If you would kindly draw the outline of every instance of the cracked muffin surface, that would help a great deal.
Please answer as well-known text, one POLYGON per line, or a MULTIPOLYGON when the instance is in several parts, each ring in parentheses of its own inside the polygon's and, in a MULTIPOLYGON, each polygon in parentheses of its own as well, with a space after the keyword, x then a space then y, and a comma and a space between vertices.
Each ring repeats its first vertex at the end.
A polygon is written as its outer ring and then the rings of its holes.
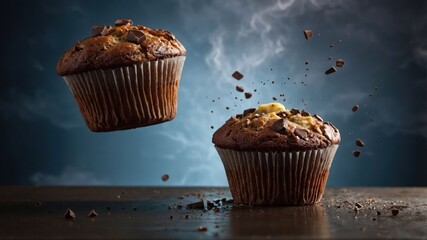
POLYGON ((215 145, 221 148, 245 151, 300 151, 312 149, 319 149, 326 148, 335 144, 339 144, 341 139, 339 131, 332 123, 324 121, 321 117, 316 114, 312 115, 304 110, 293 109, 289 110, 279 103, 269 103, 260 105, 257 109, 254 108, 245 110, 242 114, 238 114, 232 117, 214 133, 212 141, 215 145))
POLYGON ((186 56, 186 50, 183 45, 179 42, 171 32, 161 29, 153 29, 139 25, 133 26, 131 20, 122 19, 116 21, 114 27, 110 26, 94 26, 92 30, 92 36, 78 42, 64 53, 57 63, 56 70, 59 75, 64 76, 94 70, 120 67, 168 58, 182 56, 186 56))

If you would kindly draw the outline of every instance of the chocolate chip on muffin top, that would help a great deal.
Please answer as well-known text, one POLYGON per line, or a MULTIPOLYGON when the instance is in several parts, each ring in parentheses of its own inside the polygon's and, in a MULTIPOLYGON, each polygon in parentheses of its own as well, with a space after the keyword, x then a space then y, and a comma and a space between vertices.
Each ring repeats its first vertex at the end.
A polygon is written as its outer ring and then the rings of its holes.
POLYGON ((62 76, 88 71, 109 68, 119 67, 167 58, 181 56, 185 56, 186 52, 185 48, 175 37, 172 33, 166 30, 159 29, 157 30, 138 25, 134 26, 132 20, 126 19, 120 19, 115 22, 115 26, 106 25, 94 26, 92 29, 92 36, 78 42, 63 54, 57 64, 57 73, 62 76))
POLYGON ((340 144, 340 134, 338 129, 329 122, 324 122, 323 119, 316 114, 312 115, 306 111, 301 111, 296 109, 288 110, 280 103, 269 103, 260 105, 257 109, 249 109, 244 111, 243 114, 231 117, 224 125, 215 132, 212 141, 218 147, 237 150, 254 151, 276 151, 293 150, 298 151, 303 150, 325 148, 334 144, 340 144))

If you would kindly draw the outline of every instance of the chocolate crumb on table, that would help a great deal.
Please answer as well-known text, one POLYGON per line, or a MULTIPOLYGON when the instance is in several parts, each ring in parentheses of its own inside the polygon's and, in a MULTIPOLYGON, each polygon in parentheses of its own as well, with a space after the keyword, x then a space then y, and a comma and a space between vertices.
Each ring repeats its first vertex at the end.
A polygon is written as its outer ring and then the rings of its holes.
POLYGON ((190 209, 204 209, 204 202, 202 201, 197 202, 188 204, 187 203, 187 208, 190 209))
POLYGON ((169 180, 169 175, 168 174, 164 174, 161 178, 163 182, 165 182, 169 180))
POLYGON ((88 217, 93 218, 97 217, 98 215, 94 209, 93 209, 89 212, 88 217))
POLYGON ((399 209, 395 208, 391 209, 391 212, 393 216, 397 216, 399 213, 399 209))
POLYGON ((364 147, 365 145, 365 144, 362 140, 358 139, 357 139, 355 143, 356 143, 356 145, 360 147, 364 147))
POLYGON ((65 213, 64 216, 66 219, 75 219, 76 217, 75 213, 70 209, 68 208, 65 213))
POLYGON ((312 30, 304 30, 303 33, 304 31, 304 35, 307 40, 310 40, 313 36, 313 34, 312 30))
POLYGON ((236 71, 232 74, 233 75, 231 76, 237 80, 241 80, 244 76, 243 74, 238 71, 236 71))

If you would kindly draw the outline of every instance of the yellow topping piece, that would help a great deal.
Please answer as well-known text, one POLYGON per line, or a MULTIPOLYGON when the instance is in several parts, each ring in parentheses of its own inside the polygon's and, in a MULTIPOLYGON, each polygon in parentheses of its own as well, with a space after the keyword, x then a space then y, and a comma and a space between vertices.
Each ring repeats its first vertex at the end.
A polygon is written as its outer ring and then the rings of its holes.
MULTIPOLYGON (((263 113, 267 114, 272 113, 283 111, 287 111, 286 110, 285 106, 280 103, 269 103, 267 104, 263 104, 259 105, 257 109, 254 113, 263 113)), ((274 115, 277 117, 277 116, 275 113, 274 115)))

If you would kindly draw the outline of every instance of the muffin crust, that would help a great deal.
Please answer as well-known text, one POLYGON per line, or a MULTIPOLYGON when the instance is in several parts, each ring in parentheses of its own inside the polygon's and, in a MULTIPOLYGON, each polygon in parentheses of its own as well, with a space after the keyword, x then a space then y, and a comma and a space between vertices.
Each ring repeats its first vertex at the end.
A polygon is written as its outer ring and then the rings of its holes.
POLYGON ((93 26, 92 36, 78 42, 64 53, 57 63, 56 70, 59 75, 63 76, 94 70, 119 67, 167 58, 179 56, 185 56, 186 52, 185 48, 175 37, 170 31, 160 29, 156 30, 141 25, 133 26, 131 20, 122 19, 115 22, 116 26, 93 26))
POLYGON ((243 151, 300 151, 312 149, 319 149, 326 148, 334 144, 340 144, 340 135, 339 131, 335 126, 328 122, 324 122, 322 118, 315 114, 313 116, 308 112, 295 109, 287 110, 281 103, 270 103, 261 105, 256 109, 247 109, 243 113, 232 117, 214 133, 212 141, 217 147, 243 151))

